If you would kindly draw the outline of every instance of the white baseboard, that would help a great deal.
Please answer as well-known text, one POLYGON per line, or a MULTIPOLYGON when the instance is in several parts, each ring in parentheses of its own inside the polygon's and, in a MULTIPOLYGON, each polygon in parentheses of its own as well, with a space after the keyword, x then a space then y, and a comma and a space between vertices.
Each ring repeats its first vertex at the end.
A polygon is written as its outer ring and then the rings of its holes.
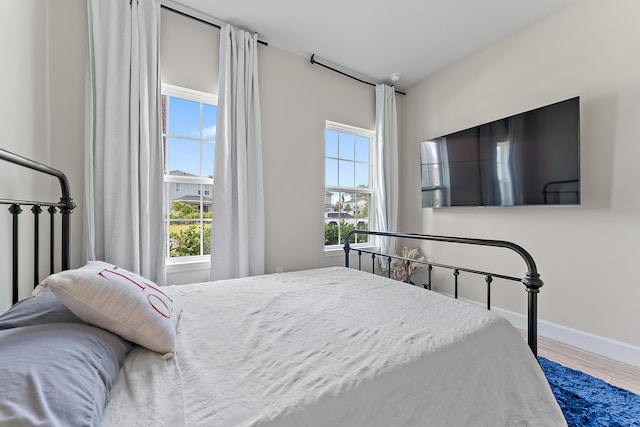
MULTIPOLYGON (((567 344, 585 351, 596 354, 630 365, 640 368, 640 347, 605 337, 578 330, 550 322, 538 319, 538 335, 544 337, 567 344)), ((492 307, 491 310, 499 314, 509 321, 513 326, 519 329, 527 330, 527 319, 525 315, 501 309, 497 307, 492 307)), ((468 302, 485 307, 484 303, 479 303, 471 300, 460 298, 468 302)))

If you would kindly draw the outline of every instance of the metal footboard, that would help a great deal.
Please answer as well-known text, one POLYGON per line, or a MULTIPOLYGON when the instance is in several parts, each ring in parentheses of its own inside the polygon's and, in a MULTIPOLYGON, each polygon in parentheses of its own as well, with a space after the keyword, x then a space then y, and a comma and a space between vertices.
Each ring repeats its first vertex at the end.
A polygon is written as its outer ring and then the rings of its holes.
POLYGON ((34 225, 33 259, 34 287, 39 283, 39 269, 40 265, 39 254, 40 237, 39 218, 45 206, 49 215, 50 226, 49 247, 49 255, 50 273, 54 273, 55 265, 55 236, 54 217, 58 211, 61 215, 61 267, 63 271, 69 269, 70 259, 70 221, 69 216, 75 207, 73 200, 70 195, 70 187, 66 176, 61 171, 2 149, 0 149, 0 160, 5 161, 56 177, 60 183, 61 195, 59 202, 10 199, 0 198, 0 204, 9 205, 9 211, 12 216, 12 290, 12 300, 15 305, 19 298, 19 219, 24 207, 29 207, 33 215, 34 225))
POLYGON ((358 256, 358 269, 362 269, 362 254, 370 254, 372 264, 372 272, 376 273, 376 259, 380 257, 387 262, 387 275, 391 278, 391 260, 398 260, 405 264, 407 273, 404 281, 411 284, 410 265, 416 263, 425 265, 428 273, 428 278, 423 287, 431 289, 431 278, 432 272, 435 267, 452 270, 454 280, 455 298, 458 298, 458 277, 461 272, 476 274, 484 276, 487 288, 487 309, 491 308, 491 284, 495 278, 520 282, 525 285, 528 297, 527 339, 529 347, 535 356, 537 356, 537 295, 544 284, 537 271, 535 262, 530 254, 519 245, 506 241, 417 234, 410 234, 391 232, 384 232, 354 229, 346 235, 344 248, 345 254, 345 266, 350 267, 350 255, 352 251, 357 252, 358 256), (388 237, 393 238, 431 241, 505 248, 516 252, 524 261, 527 267, 527 271, 523 277, 516 277, 490 272, 427 261, 422 261, 391 254, 385 254, 362 248, 352 248, 349 243, 356 234, 388 237))

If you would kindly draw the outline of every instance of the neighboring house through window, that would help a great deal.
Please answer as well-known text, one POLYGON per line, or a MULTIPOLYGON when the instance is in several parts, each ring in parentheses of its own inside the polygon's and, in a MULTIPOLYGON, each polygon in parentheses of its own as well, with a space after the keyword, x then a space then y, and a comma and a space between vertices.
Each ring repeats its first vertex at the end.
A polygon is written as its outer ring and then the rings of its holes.
POLYGON ((174 259, 185 259, 184 257, 203 257, 210 254, 210 231, 212 219, 212 194, 216 128, 217 98, 213 95, 164 84, 162 84, 162 128, 164 152, 165 215, 167 242, 167 257, 174 259))
MULTIPOLYGON (((346 234, 354 228, 363 229, 368 229, 370 214, 369 210, 372 192, 371 175, 371 148, 374 135, 372 131, 355 127, 327 121, 325 133, 325 184, 324 207, 325 249, 334 249, 344 244, 346 234)), ((368 236, 358 236, 358 243, 368 243, 368 236)))

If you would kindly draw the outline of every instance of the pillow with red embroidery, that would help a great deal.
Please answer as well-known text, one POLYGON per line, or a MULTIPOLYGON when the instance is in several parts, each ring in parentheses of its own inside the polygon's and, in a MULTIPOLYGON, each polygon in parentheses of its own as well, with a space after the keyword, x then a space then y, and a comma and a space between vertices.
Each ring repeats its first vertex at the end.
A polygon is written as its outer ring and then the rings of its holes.
POLYGON ((45 279, 33 293, 38 294, 45 287, 50 287, 58 298, 64 304, 75 314, 84 321, 107 330, 135 343, 154 351, 162 353, 169 357, 176 351, 176 328, 180 310, 169 296, 160 290, 155 283, 129 271, 101 261, 92 261, 79 269, 63 271, 52 275, 45 279))

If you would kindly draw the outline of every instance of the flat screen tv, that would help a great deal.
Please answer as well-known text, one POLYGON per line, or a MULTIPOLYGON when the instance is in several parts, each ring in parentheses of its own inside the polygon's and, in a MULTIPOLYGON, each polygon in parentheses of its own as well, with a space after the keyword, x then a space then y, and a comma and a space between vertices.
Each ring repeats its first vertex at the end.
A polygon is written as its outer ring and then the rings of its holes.
POLYGON ((580 205, 580 115, 579 96, 567 100, 425 141, 420 144, 422 207, 474 206, 573 205, 580 205))

